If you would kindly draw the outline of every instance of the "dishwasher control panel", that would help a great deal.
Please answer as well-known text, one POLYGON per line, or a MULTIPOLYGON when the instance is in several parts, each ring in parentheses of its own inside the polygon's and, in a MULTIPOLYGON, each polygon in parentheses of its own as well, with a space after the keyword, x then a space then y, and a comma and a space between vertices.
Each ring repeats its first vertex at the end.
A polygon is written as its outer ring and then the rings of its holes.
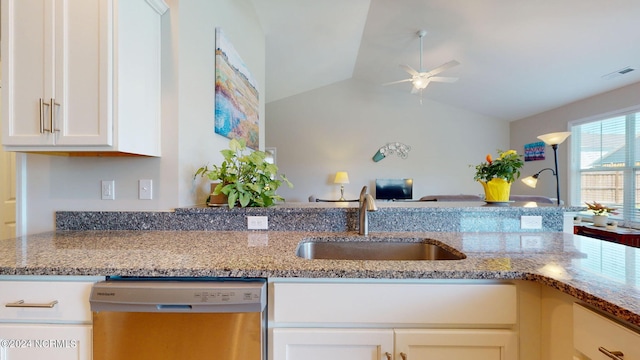
POLYGON ((260 289, 249 289, 235 288, 237 289, 219 290, 193 290, 192 294, 194 301, 206 303, 248 303, 260 301, 261 292, 260 289))
POLYGON ((130 311, 163 312, 260 312, 266 307, 266 283, 265 279, 229 281, 173 281, 169 279, 164 281, 126 280, 106 281, 97 283, 93 286, 90 298, 90 302, 92 311, 130 311))

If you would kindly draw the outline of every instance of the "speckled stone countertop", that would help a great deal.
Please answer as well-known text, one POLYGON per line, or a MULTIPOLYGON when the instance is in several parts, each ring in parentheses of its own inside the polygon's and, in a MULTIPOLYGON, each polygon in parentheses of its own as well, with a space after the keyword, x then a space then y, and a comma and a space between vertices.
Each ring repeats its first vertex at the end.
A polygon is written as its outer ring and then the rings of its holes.
POLYGON ((640 249, 560 232, 532 233, 400 232, 373 232, 367 239, 352 232, 237 231, 113 231, 59 231, 0 241, 0 275, 63 275, 186 276, 336 278, 409 279, 518 279, 538 282, 560 290, 632 324, 640 326, 640 249), (332 241, 347 236, 369 241, 378 241, 385 238, 406 241, 436 240, 465 254, 467 259, 438 261, 378 261, 306 260, 295 256, 297 245, 305 239, 332 241), (607 258, 612 256, 614 260, 607 267, 607 258))
MULTIPOLYGON (((56 213, 56 225, 58 230, 204 230, 239 231, 247 229, 247 216, 268 216, 269 230, 282 231, 356 231, 358 222, 358 202, 326 203, 288 203, 266 208, 218 208, 198 207, 178 208, 173 211, 157 212, 95 211, 60 211, 56 213)), ((582 208, 559 207, 555 205, 518 202, 499 205, 479 202, 378 202, 378 211, 368 213, 370 231, 420 231, 465 232, 544 232, 563 231, 563 214, 567 212, 578 211, 582 208), (542 217, 542 227, 538 229, 521 229, 520 218, 524 215, 542 217)))

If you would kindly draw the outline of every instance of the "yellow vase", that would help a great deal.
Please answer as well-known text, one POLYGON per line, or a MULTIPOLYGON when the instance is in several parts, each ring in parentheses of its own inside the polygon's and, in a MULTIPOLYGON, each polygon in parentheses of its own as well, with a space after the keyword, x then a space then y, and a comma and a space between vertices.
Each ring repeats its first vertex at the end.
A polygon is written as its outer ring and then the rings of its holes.
POLYGON ((485 193, 485 200, 489 202, 505 202, 509 201, 511 184, 504 179, 500 178, 493 178, 488 182, 480 181, 484 189, 485 193))

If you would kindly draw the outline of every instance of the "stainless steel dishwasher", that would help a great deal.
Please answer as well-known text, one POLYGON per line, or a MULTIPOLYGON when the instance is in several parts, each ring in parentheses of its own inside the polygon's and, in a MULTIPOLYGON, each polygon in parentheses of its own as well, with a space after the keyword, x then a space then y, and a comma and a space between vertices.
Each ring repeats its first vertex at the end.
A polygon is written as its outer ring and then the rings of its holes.
POLYGON ((93 315, 93 360, 223 359, 230 360, 261 360, 266 358, 266 279, 212 278, 208 279, 144 278, 111 278, 94 285, 90 297, 90 302, 93 315))

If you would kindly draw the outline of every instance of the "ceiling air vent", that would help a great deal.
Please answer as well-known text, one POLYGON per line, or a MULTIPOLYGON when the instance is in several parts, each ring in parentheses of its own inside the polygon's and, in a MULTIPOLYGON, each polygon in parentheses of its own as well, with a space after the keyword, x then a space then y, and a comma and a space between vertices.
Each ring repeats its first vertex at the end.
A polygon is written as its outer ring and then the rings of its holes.
POLYGON ((635 69, 628 66, 627 67, 620 69, 608 74, 603 75, 602 78, 607 79, 612 79, 622 75, 624 75, 631 72, 635 70, 635 69))

